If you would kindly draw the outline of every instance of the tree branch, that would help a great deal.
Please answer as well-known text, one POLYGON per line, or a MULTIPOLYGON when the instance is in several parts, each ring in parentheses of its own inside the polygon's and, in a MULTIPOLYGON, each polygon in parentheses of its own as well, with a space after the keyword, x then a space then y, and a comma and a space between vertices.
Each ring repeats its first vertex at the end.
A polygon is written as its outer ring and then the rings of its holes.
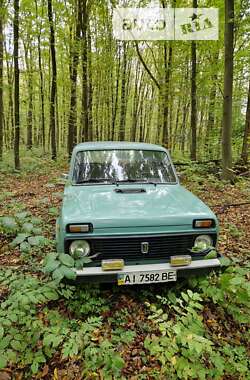
POLYGON ((159 90, 161 87, 159 83, 152 73, 149 69, 142 56, 139 49, 138 44, 139 43, 135 42, 136 50, 137 53, 140 61, 150 77, 156 85, 158 88, 159 90))

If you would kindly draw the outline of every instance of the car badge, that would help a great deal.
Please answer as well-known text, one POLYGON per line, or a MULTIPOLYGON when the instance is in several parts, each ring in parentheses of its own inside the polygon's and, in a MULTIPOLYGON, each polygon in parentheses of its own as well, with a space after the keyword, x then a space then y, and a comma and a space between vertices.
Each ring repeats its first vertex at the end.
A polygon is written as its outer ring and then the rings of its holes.
POLYGON ((143 254, 147 254, 149 251, 149 243, 147 242, 142 242, 141 245, 141 253, 143 254))

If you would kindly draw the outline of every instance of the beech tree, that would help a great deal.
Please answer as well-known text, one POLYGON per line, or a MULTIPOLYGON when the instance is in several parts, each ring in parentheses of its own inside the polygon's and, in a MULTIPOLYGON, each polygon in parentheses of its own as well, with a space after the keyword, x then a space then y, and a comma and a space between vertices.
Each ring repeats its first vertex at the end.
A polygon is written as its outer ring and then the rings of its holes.
POLYGON ((82 7, 81 12, 82 16, 80 22, 81 20, 81 28, 82 50, 82 86, 81 119, 81 128, 82 132, 81 136, 83 141, 88 141, 90 134, 88 122, 88 49, 87 40, 88 18, 88 8, 89 4, 87 0, 82 0, 82 7))
POLYGON ((15 124, 14 151, 14 155, 15 169, 20 171, 20 157, 19 153, 20 137, 20 112, 19 108, 20 104, 19 93, 19 0, 14 0, 14 17, 13 32, 14 42, 13 40, 14 50, 13 54, 14 58, 14 104, 15 120, 15 124))
POLYGON ((81 22, 80 18, 82 13, 81 4, 80 0, 76 0, 75 4, 76 22, 75 30, 74 35, 74 39, 72 44, 71 53, 70 76, 71 85, 70 96, 70 109, 69 113, 68 136, 68 152, 70 157, 73 147, 77 140, 77 129, 76 125, 77 117, 77 107, 76 109, 77 101, 77 74, 79 58, 80 38, 81 22))
POLYGON ((55 160, 57 156, 56 139, 56 113, 55 109, 56 105, 56 101, 57 79, 57 73, 56 60, 55 41, 54 24, 53 19, 52 4, 52 0, 48 0, 48 15, 50 30, 50 46, 52 73, 51 83, 50 100, 50 125, 51 141, 51 145, 52 159, 55 160))
POLYGON ((3 10, 3 0, 0 0, 0 161, 2 160, 3 156, 3 144, 4 124, 4 115, 3 94, 3 50, 4 46, 3 39, 3 26, 4 22, 3 21, 4 17, 3 10))
MULTIPOLYGON (((197 101, 196 96, 197 98, 196 71, 196 42, 192 40, 191 45, 191 159, 195 161, 196 159, 196 147, 197 143, 196 141, 197 135, 196 137, 197 129, 197 101)), ((197 5, 197 0, 193 0, 193 8, 197 10, 198 3, 197 5)), ((193 19, 194 21, 197 16, 194 12, 193 19)))
POLYGON ((224 71, 224 88, 223 111, 222 136, 222 175, 224 179, 228 180, 232 179, 232 111, 232 106, 233 84, 233 60, 234 38, 234 0, 225 0, 225 38, 224 71))
POLYGON ((247 103, 246 114, 245 125, 243 141, 241 157, 242 160, 245 165, 248 163, 250 147, 250 77, 249 79, 248 96, 247 103))

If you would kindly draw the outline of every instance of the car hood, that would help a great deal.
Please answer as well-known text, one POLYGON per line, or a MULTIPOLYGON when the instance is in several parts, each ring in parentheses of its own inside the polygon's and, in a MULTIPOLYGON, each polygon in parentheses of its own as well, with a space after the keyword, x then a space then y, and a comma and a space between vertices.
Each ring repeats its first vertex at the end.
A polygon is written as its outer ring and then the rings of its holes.
POLYGON ((211 210, 199 199, 180 185, 133 185, 120 185, 120 189, 138 189, 143 188, 147 192, 133 193, 120 193, 115 191, 116 187, 112 185, 84 186, 67 186, 65 190, 62 211, 62 216, 64 224, 73 223, 92 223, 95 229, 108 227, 129 227, 152 226, 165 226, 192 225, 193 219, 198 218, 216 218, 211 210))

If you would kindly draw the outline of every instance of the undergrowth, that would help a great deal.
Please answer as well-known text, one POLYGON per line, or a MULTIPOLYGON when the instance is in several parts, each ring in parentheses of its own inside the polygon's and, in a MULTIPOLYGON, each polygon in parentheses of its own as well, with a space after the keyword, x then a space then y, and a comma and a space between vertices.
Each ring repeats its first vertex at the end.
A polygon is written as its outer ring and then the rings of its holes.
MULTIPOLYGON (((125 359, 122 354, 125 349, 136 337, 138 331, 130 331, 116 325, 108 326, 104 316, 112 310, 111 302, 107 298, 107 290, 101 290, 98 286, 92 287, 87 286, 75 287, 47 279, 26 275, 9 270, 0 270, 0 295, 1 299, 0 320, 0 367, 13 366, 25 368, 26 377, 33 376, 59 351, 61 357, 80 361, 83 378, 90 379, 95 372, 102 373, 107 378, 122 378, 122 371, 125 365, 125 359)), ((249 361, 245 344, 250 337, 246 327, 250 320, 249 308, 250 284, 246 281, 249 271, 249 266, 239 268, 227 268, 224 273, 204 278, 199 278, 189 281, 189 285, 177 286, 170 289, 165 288, 161 293, 154 296, 156 302, 152 302, 153 294, 149 297, 144 296, 145 312, 148 316, 148 332, 144 340, 144 346, 147 363, 153 358, 160 363, 160 369, 156 372, 160 378, 165 378, 196 379, 199 373, 199 379, 213 378, 220 379, 224 376, 232 374, 242 379, 247 377, 249 361), (228 341, 221 340, 213 335, 205 323, 203 312, 206 304, 222 309, 225 320, 230 317, 237 328, 245 331, 244 339, 238 344, 228 341)), ((123 310, 116 311, 116 319, 123 315, 123 310)))
MULTIPOLYGON (((59 204, 49 204, 45 190, 31 207, 21 198, 17 202, 6 181, 0 197, 1 204, 0 233, 3 246, 0 250, 1 257, 20 255, 22 260, 19 267, 3 266, 0 270, 0 369, 7 368, 13 379, 21 374, 23 379, 57 378, 60 368, 66 368, 69 374, 76 370, 79 378, 90 379, 126 379, 132 376, 137 380, 150 379, 248 379, 249 373, 250 281, 246 247, 240 259, 236 254, 230 265, 222 271, 206 277, 197 277, 171 285, 128 288, 113 286, 104 289, 97 285, 68 285, 61 281, 63 276, 72 279, 72 259, 67 255, 45 254, 54 250, 53 235, 48 236, 48 231, 53 229, 49 223, 54 222, 59 204), (51 219, 47 220, 43 215, 45 211, 51 219), (38 215, 32 213, 37 209, 42 210, 38 215)), ((198 170, 191 165, 185 168, 184 174, 193 191, 207 195, 211 188, 220 195, 224 185, 213 172, 213 167, 207 173, 204 167, 198 170)), ((53 190, 53 184, 57 180, 54 169, 59 167, 38 155, 29 154, 20 173, 13 173, 12 180, 22 176, 29 179, 32 171, 41 177, 47 172, 46 182, 51 185, 47 188, 57 194, 52 199, 58 198, 57 189, 53 190)), ((227 239, 246 239, 246 233, 236 220, 225 220, 223 233, 227 239)), ((8 159, 1 165, 3 184, 5 174, 10 172, 11 163, 8 159)), ((245 187, 240 180, 233 189, 246 193, 245 187)), ((81 264, 74 258, 76 266, 81 264)))

